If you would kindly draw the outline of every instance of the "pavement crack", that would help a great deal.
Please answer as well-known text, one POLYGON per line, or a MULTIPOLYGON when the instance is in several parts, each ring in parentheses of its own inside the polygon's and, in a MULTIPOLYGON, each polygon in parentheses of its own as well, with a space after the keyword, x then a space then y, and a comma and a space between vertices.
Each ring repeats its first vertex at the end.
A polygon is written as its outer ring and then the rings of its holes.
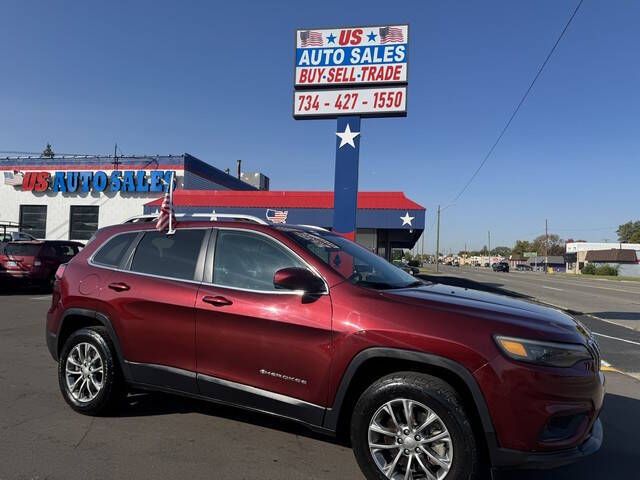
POLYGON ((83 442, 92 428, 94 424, 95 418, 92 418, 84 433, 77 443, 74 445, 74 449, 77 449, 83 442))

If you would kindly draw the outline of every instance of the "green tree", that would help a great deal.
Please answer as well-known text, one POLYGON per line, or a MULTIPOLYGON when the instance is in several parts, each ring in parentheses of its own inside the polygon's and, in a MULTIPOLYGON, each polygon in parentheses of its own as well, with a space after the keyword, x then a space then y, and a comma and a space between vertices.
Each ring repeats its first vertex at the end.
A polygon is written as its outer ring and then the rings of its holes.
POLYGON ((50 143, 47 143, 46 147, 43 151, 42 153, 42 157, 47 158, 53 158, 55 154, 50 143))
POLYGON ((640 221, 631 221, 620 225, 617 230, 618 240, 624 243, 640 243, 640 221))
POLYGON ((514 255, 518 255, 522 256, 526 252, 530 252, 534 251, 533 248, 532 244, 528 241, 524 240, 517 240, 513 248, 511 253, 514 255))
POLYGON ((492 251, 492 254, 505 257, 509 257, 511 254, 511 248, 504 246, 497 246, 499 247, 495 247, 492 251))

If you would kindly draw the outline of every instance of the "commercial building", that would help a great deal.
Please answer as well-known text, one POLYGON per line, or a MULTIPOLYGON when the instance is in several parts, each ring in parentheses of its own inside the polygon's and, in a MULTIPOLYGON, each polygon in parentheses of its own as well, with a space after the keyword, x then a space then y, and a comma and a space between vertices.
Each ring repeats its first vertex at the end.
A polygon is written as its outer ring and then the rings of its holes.
MULTIPOLYGON (((198 191, 180 190, 173 195, 176 214, 222 214, 226 213, 251 215, 277 223, 287 223, 313 225, 329 229, 333 228, 333 209, 334 199, 333 192, 321 191, 198 191)), ((425 220, 425 208, 406 197, 403 192, 359 192, 356 222, 356 241, 381 256, 390 259, 392 249, 409 249, 413 247, 424 230, 425 220)), ((155 214, 159 208, 163 199, 159 198, 146 204, 144 210, 145 214, 155 214)))
POLYGON ((78 240, 88 240, 97 228, 121 222, 127 218, 141 214, 145 204, 163 194, 173 175, 176 189, 203 190, 256 190, 256 188, 188 154, 180 155, 131 157, 83 156, 46 158, 40 157, 0 158, 0 221, 19 222, 21 230, 40 238, 78 240))
MULTIPOLYGON (((589 252, 616 250, 628 250, 640 252, 640 244, 634 243, 623 243, 619 242, 615 243, 597 242, 572 242, 566 244, 566 272, 579 274, 588 261, 587 256, 589 252)), ((634 268, 629 269, 634 270, 634 268)))
MULTIPOLYGON (((188 154, 183 155, 111 157, 106 156, 20 157, 0 159, 0 222, 17 222, 21 230, 39 238, 87 241, 98 228, 122 222, 131 217, 156 211, 172 177, 175 182, 174 201, 177 213, 228 213, 253 215, 273 222, 307 224, 329 228, 333 226, 333 192, 267 191, 269 179, 260 173, 234 176, 188 154)), ((425 209, 399 192, 360 192, 358 200, 357 241, 386 258, 390 258, 392 248, 412 248, 424 229, 425 209)))

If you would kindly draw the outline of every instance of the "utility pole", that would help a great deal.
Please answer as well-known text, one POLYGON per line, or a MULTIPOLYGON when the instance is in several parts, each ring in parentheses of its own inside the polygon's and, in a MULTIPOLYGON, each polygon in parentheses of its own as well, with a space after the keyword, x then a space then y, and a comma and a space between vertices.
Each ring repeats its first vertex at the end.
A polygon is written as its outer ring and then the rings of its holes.
POLYGON ((436 249, 436 273, 440 272, 439 271, 439 254, 440 232, 440 205, 438 205, 437 216, 437 228, 436 249))
POLYGON ((492 232, 488 231, 488 249, 489 263, 489 267, 491 267, 491 233, 492 232))
POLYGON ((549 220, 545 219, 545 274, 549 273, 548 272, 548 245, 549 241, 548 232, 548 221, 549 220))

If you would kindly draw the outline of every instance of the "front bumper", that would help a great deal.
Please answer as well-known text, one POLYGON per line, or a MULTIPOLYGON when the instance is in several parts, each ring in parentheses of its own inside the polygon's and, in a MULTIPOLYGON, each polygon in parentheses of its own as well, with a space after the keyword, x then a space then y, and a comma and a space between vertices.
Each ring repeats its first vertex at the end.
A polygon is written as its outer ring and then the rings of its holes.
POLYGON ((554 468, 572 463, 596 452, 600 449, 603 441, 603 428, 600 419, 597 419, 592 428, 590 436, 579 446, 569 449, 551 452, 546 452, 534 453, 498 448, 490 448, 491 452, 492 466, 498 468, 541 469, 545 469, 554 468))

